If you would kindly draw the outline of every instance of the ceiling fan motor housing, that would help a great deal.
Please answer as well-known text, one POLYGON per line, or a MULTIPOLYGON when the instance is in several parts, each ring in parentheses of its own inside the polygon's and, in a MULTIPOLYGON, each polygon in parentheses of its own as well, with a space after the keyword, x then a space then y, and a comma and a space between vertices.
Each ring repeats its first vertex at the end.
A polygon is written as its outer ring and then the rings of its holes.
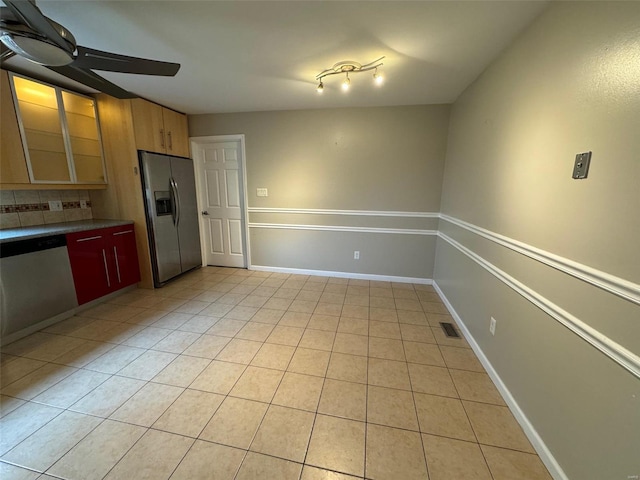
POLYGON ((66 28, 50 19, 46 19, 64 41, 62 46, 57 44, 27 25, 21 23, 14 13, 6 7, 1 7, 0 12, 0 41, 8 48, 17 54, 42 65, 51 66, 67 65, 74 60, 73 54, 76 49, 76 42, 74 37, 66 28))
POLYGON ((135 93, 129 92, 97 74, 93 70, 160 76, 175 76, 180 68, 180 64, 146 59, 107 52, 77 45, 75 38, 66 28, 45 16, 36 5, 35 0, 2 0, 7 7, 0 7, 0 40, 9 50, 0 54, 0 61, 4 61, 16 54, 86 86, 121 99, 138 97, 135 93))

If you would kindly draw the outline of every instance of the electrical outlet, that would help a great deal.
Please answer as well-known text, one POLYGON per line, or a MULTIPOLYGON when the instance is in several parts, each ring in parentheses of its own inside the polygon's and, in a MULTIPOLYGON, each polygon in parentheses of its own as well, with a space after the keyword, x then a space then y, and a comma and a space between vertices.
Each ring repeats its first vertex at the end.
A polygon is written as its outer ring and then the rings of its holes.
POLYGON ((360 252, 358 251, 354 251, 354 258, 355 260, 359 260, 360 258, 360 252))
POLYGON ((48 201, 50 211, 62 211, 63 209, 62 201, 48 201))
POLYGON ((489 330, 492 335, 495 335, 495 331, 497 322, 495 318, 491 317, 489 330))
POLYGON ((86 209, 87 207, 87 201, 85 200, 80 200, 80 208, 82 209, 86 209))

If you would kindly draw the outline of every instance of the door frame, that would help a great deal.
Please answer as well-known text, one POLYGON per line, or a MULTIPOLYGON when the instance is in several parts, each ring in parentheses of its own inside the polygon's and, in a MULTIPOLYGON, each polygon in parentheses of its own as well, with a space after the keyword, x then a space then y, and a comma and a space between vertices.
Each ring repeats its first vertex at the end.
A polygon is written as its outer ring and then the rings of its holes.
POLYGON ((200 156, 200 147, 214 143, 232 141, 239 141, 240 145, 242 159, 240 163, 239 173, 241 176, 241 183, 243 192, 241 196, 241 216, 244 251, 244 268, 250 269, 251 265, 251 255, 248 220, 248 198, 246 164, 245 134, 234 134, 232 135, 221 135, 190 137, 190 146, 195 168, 197 200, 200 222, 201 250, 202 250, 203 266, 206 266, 206 241, 205 237, 206 233, 203 217, 201 213, 204 208, 201 202, 201 193, 200 183, 202 179, 202 173, 199 162, 203 160, 200 156))

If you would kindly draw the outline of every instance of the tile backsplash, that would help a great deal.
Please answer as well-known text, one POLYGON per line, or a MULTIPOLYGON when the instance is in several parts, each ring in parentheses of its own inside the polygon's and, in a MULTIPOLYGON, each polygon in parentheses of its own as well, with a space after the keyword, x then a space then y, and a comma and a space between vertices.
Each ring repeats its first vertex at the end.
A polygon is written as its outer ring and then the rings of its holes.
POLYGON ((91 203, 88 190, 1 190, 0 195, 0 229, 84 220, 92 218, 91 203), (62 201, 63 211, 51 211, 49 207, 49 201, 62 201), (86 202, 86 208, 81 208, 81 204, 86 202))

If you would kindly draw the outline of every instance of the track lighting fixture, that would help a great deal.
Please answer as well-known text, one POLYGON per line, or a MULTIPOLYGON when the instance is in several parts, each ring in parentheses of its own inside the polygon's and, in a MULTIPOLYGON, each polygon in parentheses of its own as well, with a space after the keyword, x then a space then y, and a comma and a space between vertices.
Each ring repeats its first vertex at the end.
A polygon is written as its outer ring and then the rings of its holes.
POLYGON ((373 76, 375 85, 381 85, 384 80, 383 76, 378 72, 378 68, 383 65, 382 61, 385 57, 383 56, 374 61, 364 65, 353 61, 345 61, 336 63, 330 68, 323 71, 316 75, 316 79, 319 83, 317 89, 317 93, 322 93, 324 88, 322 79, 327 76, 345 73, 346 77, 342 84, 342 89, 346 91, 349 89, 351 81, 349 75, 351 73, 356 73, 366 71, 375 70, 373 76))

